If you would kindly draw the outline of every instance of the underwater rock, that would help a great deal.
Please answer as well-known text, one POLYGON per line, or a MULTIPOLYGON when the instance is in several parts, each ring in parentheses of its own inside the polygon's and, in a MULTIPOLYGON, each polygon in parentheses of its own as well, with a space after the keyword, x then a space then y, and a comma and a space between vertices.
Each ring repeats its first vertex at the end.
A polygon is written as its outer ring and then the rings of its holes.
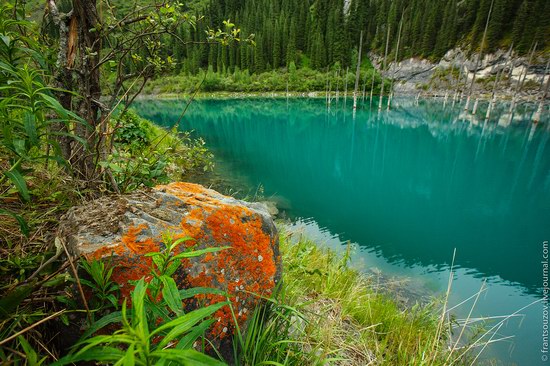
MULTIPOLYGON (((111 278, 121 286, 121 295, 129 300, 133 286, 128 282, 144 277, 150 279, 151 258, 144 255, 164 249, 163 236, 169 233, 173 240, 186 237, 194 238, 182 243, 176 251, 228 246, 232 248, 196 257, 182 259, 181 269, 173 275, 179 289, 195 287, 212 287, 228 292, 232 305, 241 330, 246 329, 246 321, 260 301, 257 295, 270 296, 281 277, 281 263, 278 245, 278 233, 266 206, 259 203, 249 203, 225 196, 196 184, 178 182, 117 197, 104 197, 81 206, 72 208, 62 219, 57 236, 64 241, 72 254, 90 259, 109 258, 116 267, 111 278)), ((213 315, 216 321, 209 332, 209 338, 225 357, 231 354, 234 325, 230 308, 226 305, 213 315)), ((203 294, 184 302, 187 312, 196 307, 199 302, 206 305, 226 300, 223 295, 203 294)))

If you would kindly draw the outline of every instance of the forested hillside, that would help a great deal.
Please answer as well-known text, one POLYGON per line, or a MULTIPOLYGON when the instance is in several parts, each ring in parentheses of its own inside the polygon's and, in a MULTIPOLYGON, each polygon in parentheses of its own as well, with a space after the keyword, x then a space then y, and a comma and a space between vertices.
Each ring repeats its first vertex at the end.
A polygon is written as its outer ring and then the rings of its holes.
MULTIPOLYGON (((181 29, 181 35, 184 39, 198 41, 204 38, 204 32, 207 27, 218 27, 226 18, 236 23, 244 35, 255 33, 256 47, 237 45, 226 47, 218 45, 182 45, 175 38, 167 50, 183 61, 178 70, 194 72, 211 64, 215 70, 222 71, 224 67, 232 70, 237 67, 255 72, 261 72, 287 66, 293 60, 299 67, 308 66, 314 69, 323 69, 338 62, 344 66, 350 65, 359 42, 360 30, 364 31, 365 46, 370 50, 383 54, 388 33, 390 53, 396 49, 400 21, 402 25, 399 58, 418 56, 434 59, 442 57, 448 49, 460 45, 472 51, 479 49, 492 0, 281 0, 211 0, 202 10, 205 17, 195 29, 181 29)), ((511 43, 518 54, 526 54, 536 41, 538 51, 547 48, 550 37, 550 0, 493 0, 491 15, 489 21, 485 50, 510 47, 511 43)))
MULTIPOLYGON (((214 71, 234 71, 236 67, 256 74, 288 66, 293 61, 298 68, 307 67, 317 70, 323 70, 337 63, 343 67, 350 66, 354 63, 361 31, 364 31, 364 47, 381 55, 385 52, 386 38, 389 34, 389 55, 395 56, 400 27, 401 35, 398 55, 400 59, 416 56, 436 60, 442 57, 449 49, 459 46, 471 52, 479 51, 485 25, 490 12, 484 52, 512 46, 517 54, 524 55, 535 45, 538 52, 548 51, 550 43, 550 1, 546 0, 211 0, 195 0, 182 3, 185 10, 199 19, 194 29, 187 24, 179 29, 178 37, 167 37, 163 49, 164 57, 170 56, 177 61, 176 72, 188 72, 194 74, 210 65, 214 71), (226 47, 216 43, 205 44, 205 31, 210 28, 223 27, 223 20, 229 20, 241 29, 241 37, 254 34, 255 46, 245 43, 235 43, 226 47)), ((111 2, 118 10, 118 14, 127 14, 135 7, 154 4, 156 0, 142 0, 134 2, 116 0, 111 2)), ((36 0, 31 0, 28 6, 35 19, 42 18, 43 2, 36 0)))

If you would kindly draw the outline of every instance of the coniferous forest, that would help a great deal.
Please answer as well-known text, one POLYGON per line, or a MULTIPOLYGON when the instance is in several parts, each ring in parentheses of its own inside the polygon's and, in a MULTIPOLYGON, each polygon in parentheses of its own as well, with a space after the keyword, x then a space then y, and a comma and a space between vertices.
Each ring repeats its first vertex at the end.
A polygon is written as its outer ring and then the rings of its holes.
POLYGON ((550 2, 543 0, 492 0, 411 0, 285 0, 281 1, 263 0, 211 0, 208 4, 196 7, 197 15, 204 14, 204 19, 198 22, 196 28, 183 27, 179 30, 181 38, 198 44, 184 44, 174 37, 164 51, 182 62, 178 66, 177 71, 196 73, 199 68, 213 67, 214 71, 233 71, 236 67, 257 73, 285 67, 294 62, 297 67, 307 67, 320 70, 338 63, 343 67, 350 66, 355 58, 359 42, 360 31, 364 31, 364 44, 368 51, 383 54, 385 50, 386 38, 389 34, 389 53, 396 51, 399 28, 402 24, 399 58, 420 57, 436 60, 440 58, 450 49, 459 46, 469 52, 479 50, 488 13, 492 5, 484 50, 489 52, 500 48, 507 49, 512 45, 515 52, 525 55, 537 43, 537 51, 546 50, 550 36, 550 2), (199 44, 207 27, 216 28, 227 18, 236 24, 244 35, 254 34, 255 47, 245 44, 235 44, 225 47, 218 44, 199 44))

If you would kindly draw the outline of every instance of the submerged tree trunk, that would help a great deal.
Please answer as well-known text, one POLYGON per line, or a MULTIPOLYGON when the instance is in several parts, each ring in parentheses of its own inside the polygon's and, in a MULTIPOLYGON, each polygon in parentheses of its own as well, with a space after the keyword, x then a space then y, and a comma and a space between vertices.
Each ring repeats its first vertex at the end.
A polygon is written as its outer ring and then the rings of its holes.
POLYGON ((513 44, 512 44, 509 49, 507 56, 506 61, 502 69, 498 71, 495 80, 492 92, 491 100, 488 107, 485 118, 487 120, 489 119, 495 104, 496 100, 496 92, 501 78, 504 74, 511 58, 513 48, 513 44))
POLYGON ((347 97, 348 89, 348 80, 347 78, 349 70, 349 67, 347 67, 346 70, 344 77, 345 88, 344 91, 344 108, 346 108, 347 97))
POLYGON ((387 106, 387 110, 389 110, 393 96, 393 92, 394 82, 397 65, 399 48, 400 46, 400 41, 402 28, 403 18, 404 13, 403 13, 399 24, 399 28, 397 42, 395 54, 394 65, 394 71, 392 77, 390 86, 389 95, 387 106))
POLYGON ((540 122, 542 115, 542 113, 546 99, 548 95, 550 83, 550 75, 548 75, 547 79, 546 75, 548 71, 550 63, 550 61, 548 61, 543 78, 542 82, 544 83, 545 78, 546 78, 546 84, 542 94, 541 97, 537 110, 534 115, 533 120, 534 124, 540 122))
POLYGON ((370 108, 372 108, 373 95, 375 79, 375 70, 374 68, 372 74, 371 79, 372 77, 371 81, 370 98, 370 108))
MULTIPOLYGON (((387 26, 388 28, 386 40, 385 52, 384 57, 383 66, 383 70, 387 69, 386 68, 388 50, 389 46, 390 30, 389 23, 387 26)), ((381 111, 382 107, 382 103, 384 91, 384 82, 383 77, 382 75, 382 80, 380 97, 378 110, 381 111)))
POLYGON ((526 65, 524 70, 520 73, 517 84, 516 85, 516 89, 513 96, 509 111, 511 115, 511 120, 513 116, 513 112, 523 86, 523 84, 527 75, 529 66, 531 65, 534 54, 538 44, 539 43, 535 42, 531 50, 527 65, 526 65))
POLYGON ((485 44, 488 27, 493 7, 494 3, 494 0, 491 0, 491 4, 489 10, 486 21, 483 35, 480 47, 479 55, 478 53, 476 64, 472 78, 469 91, 464 109, 467 111, 468 110, 475 83, 476 76, 478 68, 479 68, 479 64, 483 55, 483 51, 485 44))
POLYGON ((336 72, 336 101, 338 105, 339 99, 339 84, 340 70, 339 68, 336 72))
POLYGON ((358 56, 356 72, 355 84, 353 98, 353 109, 355 110, 357 107, 357 96, 359 85, 360 73, 361 61, 362 45, 363 35, 363 31, 361 31, 360 35, 360 39, 358 56))

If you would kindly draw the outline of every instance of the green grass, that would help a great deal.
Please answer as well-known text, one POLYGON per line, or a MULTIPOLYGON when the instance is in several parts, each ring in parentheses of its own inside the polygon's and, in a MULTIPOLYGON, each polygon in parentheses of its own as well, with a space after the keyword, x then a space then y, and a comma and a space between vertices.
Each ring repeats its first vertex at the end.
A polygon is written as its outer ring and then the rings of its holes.
MULTIPOLYGON (((386 292, 380 291, 373 278, 351 267, 348 262, 351 254, 349 250, 340 256, 330 250, 321 248, 307 239, 283 232, 280 241, 283 264, 284 288, 286 305, 299 309, 305 319, 302 324, 303 330, 294 332, 295 340, 299 344, 302 355, 309 359, 307 364, 326 364, 321 360, 332 359, 336 365, 445 365, 449 356, 448 345, 449 324, 443 322, 443 331, 438 330, 442 305, 437 299, 431 299, 428 305, 401 306, 386 292)), ((456 360, 455 365, 463 364, 464 360, 456 360)), ((455 359, 457 355, 451 355, 450 360, 455 359)))
MULTIPOLYGON (((326 92, 328 81, 333 94, 338 86, 339 93, 343 93, 345 86, 345 70, 339 70, 339 75, 336 70, 332 70, 327 73, 306 68, 293 69, 288 70, 284 69, 260 73, 250 74, 248 70, 221 71, 215 72, 210 68, 207 72, 201 70, 196 74, 182 73, 178 75, 169 75, 149 81, 142 92, 146 95, 160 95, 169 94, 180 95, 193 93, 200 84, 200 91, 204 93, 218 92, 247 93, 286 92, 287 88, 291 92, 299 93, 326 92)), ((364 89, 362 84, 366 82, 366 88, 369 93, 373 76, 375 79, 374 93, 378 94, 380 89, 382 77, 370 64, 361 70, 360 90, 364 89)), ((353 91, 355 79, 355 72, 350 70, 347 75, 348 93, 353 91)), ((385 88, 389 88, 389 80, 384 80, 387 84, 385 88)))

